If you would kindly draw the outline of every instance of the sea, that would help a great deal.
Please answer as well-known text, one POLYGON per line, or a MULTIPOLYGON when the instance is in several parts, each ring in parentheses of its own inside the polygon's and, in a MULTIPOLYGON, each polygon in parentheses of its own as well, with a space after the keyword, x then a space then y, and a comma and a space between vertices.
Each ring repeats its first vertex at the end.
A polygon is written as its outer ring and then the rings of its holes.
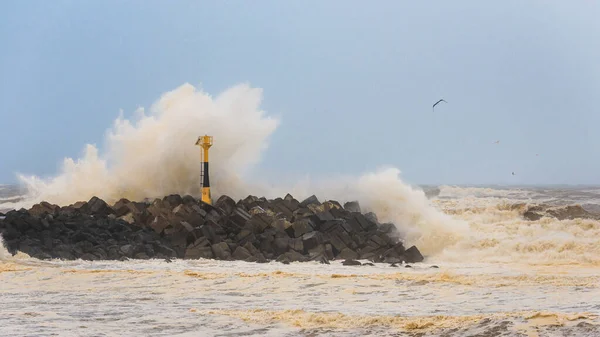
MULTIPOLYGON (((582 186, 521 187, 517 186, 418 186, 414 193, 424 194, 423 203, 440 214, 436 221, 460 223, 460 230, 450 224, 442 230, 439 224, 422 231, 426 236, 412 236, 413 240, 426 256, 425 262, 409 265, 344 266, 337 260, 330 264, 304 263, 283 264, 275 262, 260 264, 235 261, 198 260, 84 261, 37 260, 21 253, 13 256, 0 247, 0 336, 441 336, 528 336, 600 336, 600 221, 589 218, 562 220, 546 216, 533 222, 522 216, 531 204, 553 207, 580 205, 593 214, 600 211, 600 187, 582 186)), ((0 186, 0 208, 11 208, 24 198, 22 188, 0 186)), ((430 217, 421 217, 407 211, 399 227, 414 222, 417 228, 427 228, 430 217)), ((401 208, 411 200, 400 200, 386 208, 401 208)))

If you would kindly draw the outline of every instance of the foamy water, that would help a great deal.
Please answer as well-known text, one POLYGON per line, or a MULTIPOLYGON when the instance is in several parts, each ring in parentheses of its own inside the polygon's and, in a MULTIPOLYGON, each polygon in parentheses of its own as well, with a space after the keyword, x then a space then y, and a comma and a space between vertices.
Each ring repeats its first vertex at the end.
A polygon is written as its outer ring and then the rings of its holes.
POLYGON ((397 168, 384 168, 355 177, 336 177, 271 186, 247 178, 280 121, 260 109, 261 91, 246 85, 236 86, 214 97, 187 84, 163 95, 147 113, 141 109, 132 121, 120 116, 107 134, 107 153, 100 153, 95 146, 87 145, 84 158, 65 159, 62 171, 50 180, 21 175, 25 189, 0 189, 0 209, 26 207, 43 200, 62 205, 99 196, 110 202, 122 197, 137 200, 173 193, 198 195, 199 149, 192 145, 200 134, 207 133, 216 137, 211 154, 213 168, 211 176, 215 197, 225 193, 237 199, 249 194, 277 197, 289 192, 299 199, 315 193, 320 199, 359 200, 364 211, 374 211, 381 222, 394 222, 409 245, 415 243, 428 259, 412 268, 394 268, 387 265, 347 267, 335 262, 330 265, 228 262, 207 260, 166 262, 162 261, 40 261, 21 255, 13 256, 0 248, 0 336, 50 335, 105 336, 138 335, 190 336, 207 335, 248 336, 362 335, 501 336, 600 336, 600 222, 588 219, 526 221, 521 217, 527 203, 543 203, 551 205, 581 204, 591 209, 600 206, 600 189, 591 188, 565 189, 469 187, 440 186, 438 194, 404 183, 397 168))
POLYGON ((313 263, 263 264, 206 260, 165 262, 160 260, 115 262, 57 261, 40 261, 23 256, 10 257, 5 251, 0 270, 3 309, 0 315, 0 335, 103 335, 108 336, 131 335, 195 336, 200 335, 255 336, 303 336, 313 334, 335 336, 371 335, 376 336, 422 333, 427 336, 460 336, 478 334, 482 336, 594 336, 600 334, 600 283, 598 222, 591 220, 568 220, 542 219, 536 222, 522 221, 518 210, 509 208, 510 199, 491 197, 487 195, 472 196, 461 194, 431 200, 441 211, 469 224, 469 236, 410 268, 394 268, 387 265, 352 267, 333 262, 330 266, 313 263))

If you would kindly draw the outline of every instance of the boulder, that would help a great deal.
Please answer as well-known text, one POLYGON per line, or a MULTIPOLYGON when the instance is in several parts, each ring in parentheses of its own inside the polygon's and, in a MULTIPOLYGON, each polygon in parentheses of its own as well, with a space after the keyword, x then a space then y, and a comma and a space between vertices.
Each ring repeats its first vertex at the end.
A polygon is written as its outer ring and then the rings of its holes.
POLYGON ((361 227, 363 231, 368 231, 373 230, 377 228, 377 224, 370 221, 362 214, 360 213, 354 213, 354 219, 358 222, 361 227))
POLYGON ((361 209, 359 204, 358 201, 351 201, 344 203, 343 207, 346 211, 351 212, 356 212, 361 213, 361 209))
POLYGON ((276 238, 274 241, 273 246, 274 252, 277 254, 282 254, 288 251, 289 247, 289 243, 290 239, 288 238, 276 238))
POLYGON ((305 262, 309 260, 309 259, 300 253, 292 250, 281 255, 277 258, 277 262, 281 262, 285 261, 292 262, 305 262))
POLYGON ((99 258, 93 254, 89 253, 85 253, 81 256, 81 260, 92 261, 99 260, 99 258))
POLYGON ((224 213, 222 214, 228 215, 232 213, 236 207, 236 203, 233 199, 226 195, 222 195, 216 202, 214 206, 219 209, 224 213))
POLYGON ((369 212, 364 215, 366 219, 376 225, 380 224, 379 223, 378 219, 375 213, 371 212, 369 212))
POLYGON ((57 214, 60 207, 56 205, 54 205, 44 201, 44 202, 39 203, 32 206, 28 211, 28 213, 34 216, 38 217, 42 217, 48 214, 53 215, 57 214))
POLYGON ((408 263, 413 263, 422 262, 424 259, 420 252, 416 246, 411 246, 411 247, 407 249, 404 253, 404 260, 408 263))
POLYGON ((214 244, 211 246, 214 256, 218 259, 223 260, 227 260, 231 259, 231 252, 229 246, 224 242, 219 242, 221 243, 214 244))
MULTIPOLYGON (((196 259, 203 258, 207 259, 213 257, 213 252, 209 242, 206 238, 203 237, 198 239, 187 247, 185 252, 184 259, 196 259)), ((168 257, 173 256, 171 255, 162 254, 168 257)))
POLYGON ((309 232, 311 233, 307 233, 302 236, 303 244, 305 250, 308 251, 318 246, 322 242, 322 238, 320 232, 309 232))
MULTIPOLYGON (((325 257, 329 260, 333 260, 335 256, 333 250, 332 245, 328 243, 329 244, 325 244, 325 257)), ((328 262, 327 264, 329 264, 328 262)))
POLYGON ((99 198, 94 196, 87 203, 87 209, 90 214, 97 215, 103 215, 105 216, 114 213, 113 209, 103 200, 99 198))
POLYGON ((362 265, 361 262, 357 261, 353 259, 347 259, 342 262, 342 264, 345 266, 358 266, 362 265))
POLYGON ((338 234, 334 233, 330 235, 330 241, 333 251, 334 254, 339 254, 343 249, 347 247, 341 239, 338 234))
POLYGON ((288 242, 289 248, 294 250, 298 252, 304 252, 304 247, 302 238, 295 238, 293 239, 289 239, 288 242))
MULTIPOLYGON (((276 232, 285 233, 292 233, 293 235, 294 231, 290 228, 293 226, 288 220, 284 218, 280 218, 275 220, 271 222, 270 227, 274 229, 276 232)), ((291 236, 294 237, 296 236, 291 236)))
MULTIPOLYGON (((295 238, 299 238, 303 235, 314 230, 314 225, 310 218, 302 218, 290 224, 285 230, 289 236, 295 238)), ((290 223, 286 221, 286 225, 290 223)))
POLYGON ((319 223, 323 223, 329 221, 335 220, 335 217, 328 211, 322 211, 324 212, 319 212, 315 214, 319 220, 319 223))
POLYGON ((119 200, 113 205, 113 207, 114 213, 116 217, 121 217, 133 211, 132 210, 128 205, 132 202, 127 199, 123 198, 119 200))
POLYGON ((344 259, 346 260, 351 259, 349 260, 354 260, 359 258, 359 256, 356 252, 349 248, 345 248, 335 257, 339 259, 344 259))
POLYGON ((183 200, 180 195, 176 194, 170 194, 172 195, 165 196, 162 200, 164 205, 168 208, 172 209, 182 204, 183 200))
POLYGON ((245 227, 245 226, 251 218, 251 215, 242 208, 240 207, 235 207, 235 208, 231 213, 229 217, 229 221, 233 223, 237 228, 241 228, 245 227))
POLYGON ((248 212, 252 215, 248 221, 252 226, 254 232, 258 234, 261 233, 267 229, 267 228, 272 227, 272 223, 274 222, 274 218, 265 212, 255 212, 253 215, 252 212, 248 212))
POLYGON ((308 205, 320 205, 320 203, 318 199, 315 195, 313 195, 303 200, 299 205, 299 207, 304 208, 308 207, 308 205))
POLYGON ((233 254, 232 253, 232 258, 236 260, 245 260, 253 256, 246 248, 239 246, 235 249, 235 250, 233 254))

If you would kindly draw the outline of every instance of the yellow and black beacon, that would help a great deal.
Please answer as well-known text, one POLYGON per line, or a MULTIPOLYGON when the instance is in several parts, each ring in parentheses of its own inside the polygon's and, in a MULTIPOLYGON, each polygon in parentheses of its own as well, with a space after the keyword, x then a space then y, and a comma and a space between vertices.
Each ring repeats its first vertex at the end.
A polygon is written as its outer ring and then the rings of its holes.
POLYGON ((209 149, 213 143, 213 137, 206 135, 204 136, 200 136, 195 144, 201 146, 201 161, 202 159, 200 182, 201 180, 201 188, 202 196, 201 201, 208 204, 212 204, 211 198, 209 178, 209 149))

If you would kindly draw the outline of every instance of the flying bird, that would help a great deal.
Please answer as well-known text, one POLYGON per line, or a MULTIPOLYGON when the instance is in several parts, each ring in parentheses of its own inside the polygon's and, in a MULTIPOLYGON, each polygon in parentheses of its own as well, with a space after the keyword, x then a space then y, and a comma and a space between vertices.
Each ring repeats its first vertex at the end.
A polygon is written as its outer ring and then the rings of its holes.
POLYGON ((435 103, 432 107, 432 110, 434 110, 435 106, 441 102, 443 102, 447 103, 445 100, 441 99, 435 103))
POLYGON ((498 144, 501 142, 498 140, 493 143, 498 144))
POLYGON ((512 173, 513 177, 515 174, 513 171, 512 173))

